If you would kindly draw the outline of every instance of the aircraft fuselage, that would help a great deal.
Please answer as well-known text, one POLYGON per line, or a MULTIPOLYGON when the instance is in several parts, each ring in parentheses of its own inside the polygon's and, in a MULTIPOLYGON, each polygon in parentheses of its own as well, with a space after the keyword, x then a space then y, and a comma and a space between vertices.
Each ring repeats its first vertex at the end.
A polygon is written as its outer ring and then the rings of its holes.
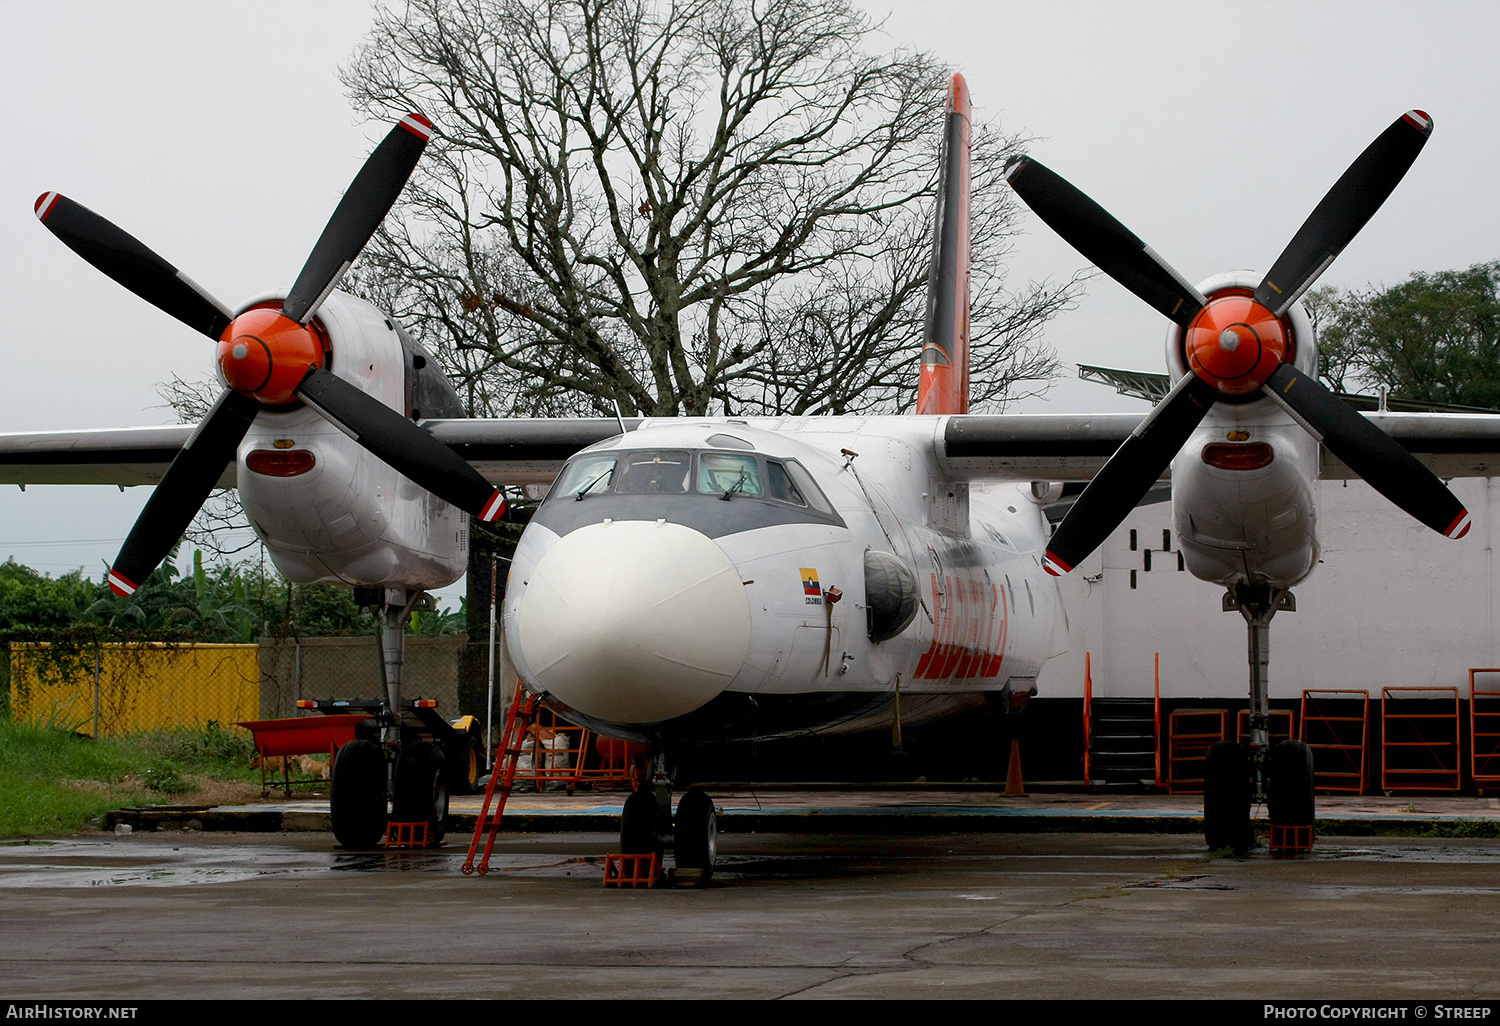
POLYGON ((1041 663, 1052 654, 1057 587, 1040 569, 1046 522, 1027 482, 972 486, 946 479, 931 457, 938 417, 829 420, 649 420, 639 429, 591 446, 570 461, 531 521, 516 551, 506 591, 507 644, 522 680, 570 716, 617 735, 647 739, 768 734, 827 726, 882 706, 897 694, 1030 694, 1041 663))

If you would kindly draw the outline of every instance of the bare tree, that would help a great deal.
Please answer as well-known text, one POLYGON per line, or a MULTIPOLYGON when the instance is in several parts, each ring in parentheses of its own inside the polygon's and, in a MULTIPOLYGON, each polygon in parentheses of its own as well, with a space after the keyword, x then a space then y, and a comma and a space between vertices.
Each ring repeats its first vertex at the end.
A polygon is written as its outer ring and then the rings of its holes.
MULTIPOLYGON (((456 376, 475 414, 607 412, 616 400, 628 414, 892 412, 914 403, 946 71, 924 53, 867 54, 871 23, 842 0, 411 0, 400 11, 384 11, 343 78, 355 102, 375 117, 417 108, 430 115, 438 131, 404 198, 358 268, 357 285, 407 324, 456 376)), ((1038 335, 1047 318, 1070 303, 1079 280, 1007 290, 1003 269, 1017 209, 1000 169, 1021 140, 979 125, 974 147, 973 402, 993 405, 1042 386, 1056 373, 1056 359, 1038 335)))

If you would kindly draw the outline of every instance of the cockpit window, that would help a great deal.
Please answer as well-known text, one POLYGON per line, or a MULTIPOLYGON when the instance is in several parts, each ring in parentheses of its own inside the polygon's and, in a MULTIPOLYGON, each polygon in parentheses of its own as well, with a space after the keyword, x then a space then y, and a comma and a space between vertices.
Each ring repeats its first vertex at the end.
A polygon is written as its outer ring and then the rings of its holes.
POLYGON ((616 491, 627 494, 657 494, 682 493, 687 491, 691 457, 690 452, 677 450, 626 452, 622 457, 621 478, 616 491))
POLYGON ((791 479, 811 507, 819 512, 832 516, 837 515, 832 504, 823 493, 807 470, 795 461, 788 460, 785 465, 791 479))
POLYGON ((602 495, 698 495, 730 500, 743 496, 785 504, 836 519, 836 511, 805 468, 793 459, 770 459, 751 453, 678 450, 641 450, 583 454, 566 466, 549 492, 549 499, 580 501, 602 495))
POLYGON ((699 458, 699 470, 697 480, 697 489, 700 493, 717 494, 724 497, 735 495, 760 496, 762 492, 759 465, 754 457, 719 453, 702 453, 699 458))
POLYGON ((777 461, 767 461, 769 494, 772 498, 802 506, 808 505, 806 499, 791 478, 785 466, 777 461))
POLYGON ((568 466, 551 490, 551 494, 581 498, 587 495, 602 494, 610 489, 617 457, 613 454, 583 457, 568 466))

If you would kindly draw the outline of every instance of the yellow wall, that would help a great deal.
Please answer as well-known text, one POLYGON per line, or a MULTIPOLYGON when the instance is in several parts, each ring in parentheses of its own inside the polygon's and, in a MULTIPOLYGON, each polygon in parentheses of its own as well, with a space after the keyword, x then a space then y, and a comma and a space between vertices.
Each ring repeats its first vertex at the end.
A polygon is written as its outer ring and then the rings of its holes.
MULTIPOLYGON (((259 646, 222 644, 178 645, 106 645, 100 646, 99 715, 98 734, 114 737, 134 731, 174 727, 202 728, 212 719, 222 725, 259 718, 260 696, 259 646)), ((45 645, 11 645, 11 694, 13 717, 17 722, 46 722, 93 735, 95 711, 92 649, 87 649, 76 658, 55 659, 45 645)))

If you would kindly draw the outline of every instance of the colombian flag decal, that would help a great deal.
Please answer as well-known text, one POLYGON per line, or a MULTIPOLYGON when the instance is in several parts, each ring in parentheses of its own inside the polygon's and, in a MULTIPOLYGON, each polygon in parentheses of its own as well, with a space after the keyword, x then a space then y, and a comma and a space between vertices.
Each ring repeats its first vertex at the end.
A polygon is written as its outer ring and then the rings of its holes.
POLYGON ((802 567, 800 571, 805 596, 816 596, 821 597, 821 589, 816 568, 802 567))

